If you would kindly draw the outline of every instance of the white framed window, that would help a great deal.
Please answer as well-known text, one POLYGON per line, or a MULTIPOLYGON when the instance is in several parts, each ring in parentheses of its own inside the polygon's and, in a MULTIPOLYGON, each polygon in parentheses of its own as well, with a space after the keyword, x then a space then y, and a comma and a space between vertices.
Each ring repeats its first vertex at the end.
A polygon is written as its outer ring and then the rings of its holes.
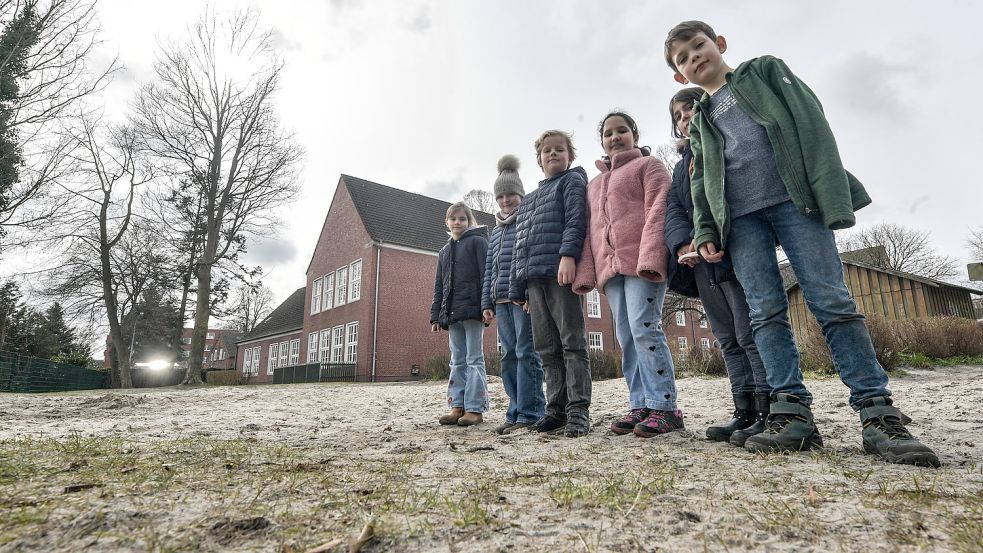
POLYGON ((710 342, 709 338, 705 337, 703 337, 699 340, 701 340, 701 347, 706 350, 710 350, 710 342))
POLYGON ((597 351, 603 351, 603 336, 601 332, 589 332, 588 335, 588 346, 590 350, 597 351))
POLYGON ((586 295, 587 315, 590 318, 601 318, 600 299, 600 295, 597 289, 591 291, 586 295))
POLYGON ((218 360, 220 360, 220 361, 225 359, 225 350, 221 348, 218 351, 218 360))
POLYGON ((190 345, 192 342, 192 337, 188 336, 189 337, 182 337, 181 342, 185 345, 190 345))
POLYGON ((347 324, 346 331, 346 342, 344 362, 351 364, 357 363, 358 328, 358 322, 351 322, 347 324))
POLYGON ((686 326, 686 317, 684 311, 677 311, 675 314, 675 322, 677 326, 686 326))
POLYGON ((684 352, 688 350, 688 341, 686 337, 678 337, 677 340, 678 348, 680 352, 684 352))
POLYGON ((253 352, 252 348, 246 348, 244 352, 244 361, 242 370, 243 374, 248 374, 251 372, 252 362, 252 356, 253 352))
POLYGON ((209 352, 213 350, 214 348, 214 346, 210 344, 206 344, 204 350, 205 352, 209 352))
POLYGON ((279 355, 279 343, 274 343, 269 345, 267 369, 267 374, 272 375, 277 363, 279 355))
POLYGON ((700 317, 699 324, 700 328, 708 328, 708 320, 704 309, 701 304, 697 309, 700 317))
POLYGON ((313 281, 312 286, 312 296, 311 309, 310 313, 315 314, 320 311, 321 297, 321 290, 322 282, 321 278, 318 278, 313 281))
POLYGON ((360 259, 351 263, 349 267, 349 278, 348 303, 354 302, 360 299, 362 260, 360 259))
POLYGON ((300 339, 295 339, 290 341, 290 351, 289 366, 295 366, 299 364, 300 339))
POLYGON ((258 374, 260 365, 260 356, 261 350, 260 346, 253 347, 253 355, 252 366, 250 372, 251 374, 256 375, 258 374))
POLYGON ((334 286, 335 278, 334 273, 329 273, 323 277, 323 287, 324 289, 322 305, 322 310, 330 310, 334 305, 334 286))
POLYGON ((289 341, 285 341, 280 343, 279 350, 279 356, 278 367, 283 367, 287 366, 288 362, 289 350, 289 341))
POLYGON ((342 362, 344 347, 344 334, 345 328, 343 324, 332 328, 332 345, 330 357, 330 362, 337 364, 342 362))
POLYGON ((343 305, 347 302, 348 266, 337 269, 335 282, 336 286, 335 301, 335 305, 339 306, 343 305))
POLYGON ((309 334, 308 348, 307 355, 307 363, 313 363, 317 361, 318 341, 318 332, 313 332, 309 334))
POLYGON ((215 335, 214 332, 207 332, 206 334, 206 338, 207 340, 211 340, 215 339, 215 335))
POLYGON ((320 331, 320 349, 317 361, 323 363, 328 362, 329 357, 330 345, 331 345, 330 341, 331 329, 329 328, 320 331))

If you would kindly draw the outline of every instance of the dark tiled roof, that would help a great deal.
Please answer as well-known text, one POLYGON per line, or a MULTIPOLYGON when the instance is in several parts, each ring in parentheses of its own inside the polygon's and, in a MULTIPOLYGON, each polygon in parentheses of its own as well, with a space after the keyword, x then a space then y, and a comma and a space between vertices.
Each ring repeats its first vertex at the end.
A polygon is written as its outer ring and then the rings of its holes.
POLYGON ((303 325, 306 294, 306 287, 302 287, 294 292, 250 332, 240 338, 236 343, 241 343, 301 329, 303 325))
MULTIPOLYGON (((448 208, 451 203, 346 175, 340 177, 345 183, 363 223, 372 238, 385 243, 417 248, 437 252, 448 241, 447 230, 443 222, 448 208)), ((494 216, 485 212, 474 211, 478 224, 493 228, 495 224, 494 216)))
POLYGON ((221 334, 221 343, 228 355, 233 356, 237 348, 236 343, 242 339, 244 333, 228 330, 224 330, 221 334))

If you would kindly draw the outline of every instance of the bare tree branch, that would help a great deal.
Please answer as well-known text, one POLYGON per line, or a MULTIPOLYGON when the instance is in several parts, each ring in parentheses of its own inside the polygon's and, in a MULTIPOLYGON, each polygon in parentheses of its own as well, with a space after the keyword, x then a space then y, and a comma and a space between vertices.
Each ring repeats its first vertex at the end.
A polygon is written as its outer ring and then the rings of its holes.
POLYGON ((940 254, 931 246, 929 233, 892 223, 882 223, 869 227, 859 229, 837 238, 839 250, 845 254, 845 258, 852 258, 859 262, 928 278, 939 279, 955 276, 957 272, 954 259, 940 254))

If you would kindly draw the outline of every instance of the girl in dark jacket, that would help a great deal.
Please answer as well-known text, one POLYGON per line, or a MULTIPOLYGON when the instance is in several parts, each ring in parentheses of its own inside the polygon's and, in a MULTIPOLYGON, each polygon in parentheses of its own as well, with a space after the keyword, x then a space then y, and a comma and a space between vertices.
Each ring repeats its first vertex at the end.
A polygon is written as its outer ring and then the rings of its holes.
POLYGON ((669 103, 674 136, 681 140, 682 158, 675 168, 667 207, 665 230, 667 247, 680 264, 693 268, 697 288, 713 333, 722 351, 732 391, 735 408, 733 419, 726 424, 708 427, 706 437, 716 441, 727 441, 742 447, 749 436, 763 431, 765 422, 770 410, 770 388, 767 383, 765 369, 752 336, 749 309, 743 288, 734 275, 728 259, 720 263, 711 264, 702 261, 693 246, 693 203, 690 188, 690 167, 692 156, 687 139, 689 135, 688 128, 694 102, 701 98, 704 90, 694 87, 680 90, 669 103))
POLYGON ((483 328, 481 305, 481 295, 486 253, 488 248, 486 227, 478 226, 470 208, 461 201, 448 207, 445 222, 452 236, 439 253, 430 318, 433 333, 443 329, 448 331, 451 356, 447 400, 450 412, 438 418, 441 425, 469 426, 482 422, 482 415, 489 407, 483 352, 483 328))

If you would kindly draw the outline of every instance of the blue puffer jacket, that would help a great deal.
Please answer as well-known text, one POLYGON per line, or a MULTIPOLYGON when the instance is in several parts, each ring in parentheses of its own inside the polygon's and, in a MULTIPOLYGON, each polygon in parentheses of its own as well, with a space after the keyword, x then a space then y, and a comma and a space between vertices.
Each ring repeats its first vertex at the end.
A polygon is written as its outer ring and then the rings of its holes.
POLYGON ((482 291, 482 310, 489 309, 494 311, 498 299, 509 299, 509 291, 510 273, 517 225, 513 222, 509 224, 498 223, 492 233, 486 258, 485 273, 482 291))
POLYGON ((482 320, 481 307, 481 290, 488 244, 486 226, 478 226, 466 230, 461 236, 459 240, 449 239, 447 244, 439 252, 430 320, 431 324, 437 324, 445 330, 452 324, 467 320, 482 320))
POLYGON ((583 167, 575 167, 540 182, 539 187, 523 199, 517 215, 515 244, 511 263, 509 296, 511 300, 525 302, 528 280, 555 278, 561 257, 568 256, 579 261, 586 234, 586 196, 587 174, 583 167))

